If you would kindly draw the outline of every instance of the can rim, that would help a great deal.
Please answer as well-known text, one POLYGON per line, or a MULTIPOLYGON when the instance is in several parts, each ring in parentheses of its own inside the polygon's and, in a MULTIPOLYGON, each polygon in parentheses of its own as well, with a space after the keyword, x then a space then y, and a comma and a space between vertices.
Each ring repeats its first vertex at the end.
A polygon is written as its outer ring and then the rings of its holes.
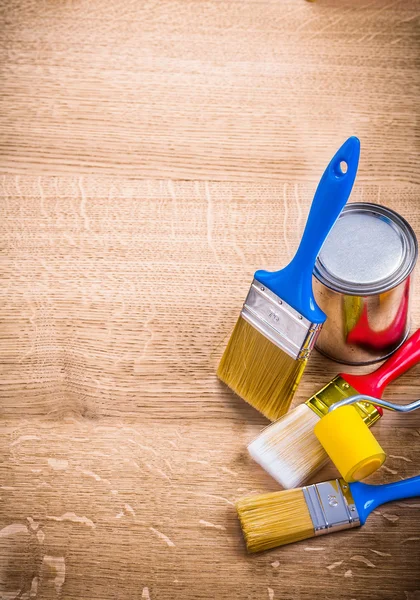
POLYGON ((374 295, 388 291, 396 287, 408 277, 413 270, 417 260, 418 254, 418 245, 416 236, 410 224, 400 215, 393 210, 377 204, 364 202, 354 202, 345 206, 339 218, 341 218, 345 213, 354 212, 364 212, 371 213, 375 216, 385 217, 401 237, 404 255, 399 266, 391 275, 376 282, 355 284, 354 282, 349 282, 330 273, 325 267, 318 256, 314 268, 313 275, 324 285, 334 291, 345 294, 358 296, 362 295, 367 296, 374 295))

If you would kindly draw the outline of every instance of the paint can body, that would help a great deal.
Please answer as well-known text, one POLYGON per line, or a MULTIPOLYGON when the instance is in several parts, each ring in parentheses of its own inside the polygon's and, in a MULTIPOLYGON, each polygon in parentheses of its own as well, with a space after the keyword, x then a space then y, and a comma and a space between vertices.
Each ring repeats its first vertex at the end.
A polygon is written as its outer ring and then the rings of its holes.
POLYGON ((394 211, 380 205, 357 202, 346 206, 332 230, 318 256, 314 271, 314 290, 316 301, 326 314, 327 319, 317 340, 316 348, 331 359, 347 364, 362 365, 380 361, 391 355, 404 341, 408 335, 410 327, 410 298, 413 270, 416 263, 418 250, 416 237, 410 225, 394 211))

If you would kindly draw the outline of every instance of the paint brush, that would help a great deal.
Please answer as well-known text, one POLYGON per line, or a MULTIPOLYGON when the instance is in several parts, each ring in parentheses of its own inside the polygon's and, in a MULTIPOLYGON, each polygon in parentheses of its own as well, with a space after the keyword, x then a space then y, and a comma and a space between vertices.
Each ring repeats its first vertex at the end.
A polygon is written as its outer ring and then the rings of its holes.
POLYGON ((341 478, 296 489, 246 497, 238 501, 236 505, 248 552, 258 552, 321 535, 364 525, 369 514, 379 506, 388 502, 420 496, 420 475, 412 478, 384 485, 370 485, 359 482, 347 483, 341 478))
POLYGON ((351 137, 339 149, 327 167, 316 190, 300 245, 292 261, 280 271, 272 272, 260 270, 256 272, 239 318, 221 360, 217 373, 218 377, 240 396, 268 418, 274 420, 286 413, 326 316, 316 303, 312 292, 312 273, 317 256, 327 236, 348 199, 356 176, 360 151, 360 141, 355 137, 351 137))
MULTIPOLYGON (((328 462, 328 455, 314 433, 314 428, 323 416, 327 414, 330 406, 344 399, 360 394, 364 394, 381 398, 387 386, 398 377, 420 361, 420 328, 384 363, 372 373, 363 375, 341 374, 336 377, 314 395, 305 403, 298 406, 276 422, 265 428, 257 438, 248 446, 248 450, 253 459, 259 464, 279 483, 286 489, 299 487, 328 462)), ((360 400, 355 407, 365 423, 370 427, 380 418, 383 410, 360 400)))

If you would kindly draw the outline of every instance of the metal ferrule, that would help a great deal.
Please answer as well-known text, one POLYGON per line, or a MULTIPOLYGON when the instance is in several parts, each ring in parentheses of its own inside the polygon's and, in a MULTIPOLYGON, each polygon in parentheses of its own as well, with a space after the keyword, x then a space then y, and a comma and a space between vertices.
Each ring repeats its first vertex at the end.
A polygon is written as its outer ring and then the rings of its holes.
POLYGON ((356 527, 361 525, 359 516, 356 505, 351 494, 349 484, 342 479, 336 479, 330 481, 303 487, 303 491, 314 527, 315 536, 326 534, 332 532, 356 527))
POLYGON ((315 344, 316 339, 323 324, 316 324, 311 322, 285 302, 278 296, 254 279, 252 283, 240 315, 264 336, 294 359, 306 359, 309 355, 315 344))
MULTIPOLYGON (((320 417, 324 416, 328 413, 331 406, 348 398, 359 394, 357 390, 351 386, 342 377, 338 375, 305 403, 312 410, 320 417)), ((354 405, 363 420, 369 426, 373 425, 376 421, 380 419, 381 415, 375 406, 359 397, 359 401, 354 405)))

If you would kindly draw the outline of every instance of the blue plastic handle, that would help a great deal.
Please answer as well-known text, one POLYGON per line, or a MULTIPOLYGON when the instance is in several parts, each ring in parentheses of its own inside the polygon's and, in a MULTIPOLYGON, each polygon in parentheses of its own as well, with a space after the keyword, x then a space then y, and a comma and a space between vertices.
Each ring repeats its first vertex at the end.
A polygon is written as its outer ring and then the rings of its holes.
POLYGON ((286 267, 279 271, 273 272, 258 270, 255 274, 255 279, 277 295, 306 318, 315 323, 323 323, 326 318, 325 313, 319 308, 314 299, 312 287, 312 274, 316 259, 325 240, 347 201, 351 192, 357 172, 360 152, 360 140, 355 137, 350 137, 336 153, 326 169, 318 185, 311 207, 301 242, 293 259, 286 267), (347 163, 347 169, 345 173, 342 169, 340 163, 347 163))
POLYGON ((359 514, 362 526, 371 512, 379 506, 388 502, 420 496, 420 475, 411 478, 393 483, 382 485, 371 485, 358 482, 349 484, 351 492, 359 514))

